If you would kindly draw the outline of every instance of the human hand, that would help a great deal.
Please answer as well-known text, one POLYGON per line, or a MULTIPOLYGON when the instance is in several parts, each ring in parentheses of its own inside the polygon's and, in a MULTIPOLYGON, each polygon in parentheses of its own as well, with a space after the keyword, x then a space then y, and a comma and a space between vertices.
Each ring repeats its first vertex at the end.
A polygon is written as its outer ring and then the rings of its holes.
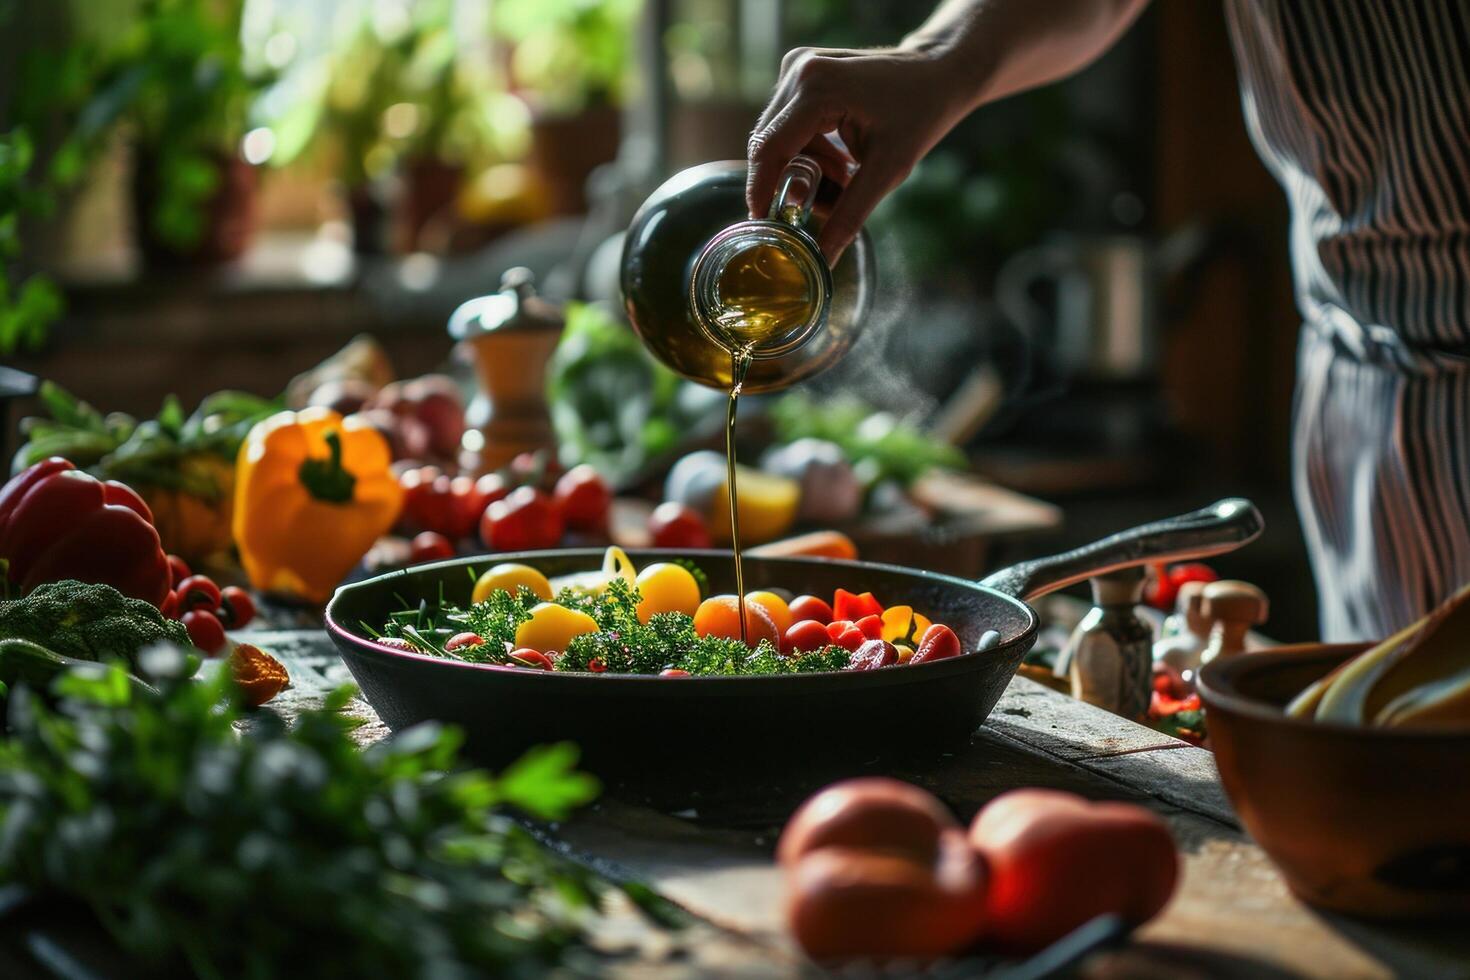
POLYGON ((842 188, 817 238, 830 266, 835 264, 879 202, 905 179, 913 167, 969 108, 941 59, 925 50, 898 48, 874 50, 796 48, 785 56, 772 100, 761 115, 748 143, 749 168, 746 195, 751 218, 766 216, 783 168, 799 152, 820 162, 825 176, 842 188))

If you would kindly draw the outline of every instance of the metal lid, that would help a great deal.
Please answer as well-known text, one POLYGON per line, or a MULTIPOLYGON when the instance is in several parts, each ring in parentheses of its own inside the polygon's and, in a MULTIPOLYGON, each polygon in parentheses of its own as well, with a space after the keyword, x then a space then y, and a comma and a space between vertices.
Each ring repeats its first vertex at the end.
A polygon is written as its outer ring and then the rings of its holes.
POLYGON ((456 340, 464 340, 491 333, 539 331, 562 331, 565 321, 560 309, 536 294, 533 272, 524 267, 515 267, 504 272, 499 292, 469 300, 460 305, 450 317, 447 331, 456 340))

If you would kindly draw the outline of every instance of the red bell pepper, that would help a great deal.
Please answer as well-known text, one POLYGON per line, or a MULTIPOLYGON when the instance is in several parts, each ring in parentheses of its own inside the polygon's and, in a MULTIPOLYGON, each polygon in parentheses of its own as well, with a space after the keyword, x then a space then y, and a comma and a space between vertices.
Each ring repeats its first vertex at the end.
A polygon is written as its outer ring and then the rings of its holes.
POLYGON ((856 622, 870 615, 882 616, 884 609, 871 592, 855 594, 839 587, 835 592, 832 608, 834 620, 849 620, 856 622))
POLYGON ((0 488, 0 563, 8 590, 22 594, 43 583, 67 579, 111 585, 127 595, 161 606, 170 592, 170 570, 149 508, 135 492, 119 482, 98 480, 62 458, 52 457, 28 468, 0 488))

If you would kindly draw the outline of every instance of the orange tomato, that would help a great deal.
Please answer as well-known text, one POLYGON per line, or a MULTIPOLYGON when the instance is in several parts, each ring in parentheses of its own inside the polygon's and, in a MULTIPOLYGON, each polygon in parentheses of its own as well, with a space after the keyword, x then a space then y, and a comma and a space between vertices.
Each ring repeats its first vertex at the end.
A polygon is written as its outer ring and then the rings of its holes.
POLYGON ((781 597, 770 591, 754 591, 746 594, 746 600, 747 604, 755 603, 765 610, 776 626, 781 636, 793 625, 795 619, 786 602, 781 597))
MULTIPOLYGON (((738 598, 733 595, 718 595, 705 600, 701 603, 694 616, 694 627, 697 634, 702 637, 713 636, 739 640, 741 636, 738 598)), ((747 601, 745 605, 746 643, 754 649, 763 639, 770 642, 773 647, 780 648, 780 635, 769 613, 760 605, 747 601)))

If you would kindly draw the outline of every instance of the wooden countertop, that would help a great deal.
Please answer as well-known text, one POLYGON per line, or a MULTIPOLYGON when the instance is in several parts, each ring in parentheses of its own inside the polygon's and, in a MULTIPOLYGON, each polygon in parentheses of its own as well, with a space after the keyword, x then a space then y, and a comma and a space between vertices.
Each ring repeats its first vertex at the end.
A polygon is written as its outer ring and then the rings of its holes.
MULTIPOLYGON (((1267 857, 1242 833, 1220 786, 1211 754, 1017 677, 971 743, 951 754, 884 771, 932 790, 965 819, 1006 789, 1028 785, 1061 788, 1094 798, 1127 800, 1150 807, 1168 820, 1183 854, 1182 886, 1168 908, 1120 950, 1098 954, 1085 967, 1087 976, 1313 977, 1470 976, 1470 935, 1455 928, 1384 926, 1315 911, 1293 898, 1267 857)), ((770 857, 780 825, 811 788, 794 786, 759 795, 690 798, 671 813, 610 788, 599 803, 551 833, 552 842, 612 877, 642 881, 693 915, 690 927, 673 934, 650 931, 630 915, 613 913, 600 939, 619 954, 613 972, 635 976, 783 976, 818 972, 788 941, 781 924, 781 878, 770 857)), ((321 631, 252 633, 251 640, 283 659, 294 685, 269 708, 287 716, 318 702, 325 692, 352 679, 321 631)), ((389 734, 366 703, 353 702, 364 721, 357 735, 366 744, 389 734)))

